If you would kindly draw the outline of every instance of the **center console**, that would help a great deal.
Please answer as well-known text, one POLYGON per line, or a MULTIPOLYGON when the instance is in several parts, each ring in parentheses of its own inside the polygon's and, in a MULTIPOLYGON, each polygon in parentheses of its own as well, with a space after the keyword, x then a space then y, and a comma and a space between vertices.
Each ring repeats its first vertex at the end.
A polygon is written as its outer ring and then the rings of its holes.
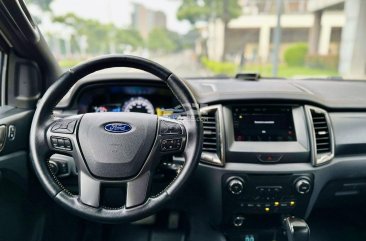
POLYGON ((269 237, 268 231, 280 230, 280 234, 284 230, 282 222, 285 218, 292 217, 304 218, 309 204, 313 188, 314 178, 311 173, 293 171, 291 167, 296 164, 307 163, 311 165, 312 157, 310 137, 305 108, 300 105, 234 105, 222 106, 222 112, 224 117, 225 145, 225 164, 233 163, 243 171, 229 171, 222 175, 221 180, 222 195, 223 225, 228 232, 229 240, 235 240, 240 236, 240 240, 267 240, 259 237, 269 237), (284 166, 280 171, 270 171, 274 165, 284 166), (250 171, 245 172, 245 167, 249 167, 250 171))
POLYGON ((326 111, 313 106, 297 104, 235 104, 207 106, 201 109, 204 129, 203 149, 201 161, 212 166, 207 169, 215 185, 211 194, 215 201, 219 198, 221 204, 220 213, 213 209, 214 217, 220 217, 214 222, 222 227, 228 241, 241 240, 255 241, 262 240, 308 240, 309 230, 304 220, 313 204, 312 194, 315 189, 314 167, 324 164, 331 160, 334 154, 334 144, 331 124, 326 111), (219 185, 221 192, 216 192, 219 185))
MULTIPOLYGON (((254 164, 265 166, 294 163, 310 163, 310 146, 304 107, 296 105, 232 105, 224 108, 226 137, 226 162, 254 164)), ((238 217, 244 214, 286 214, 304 217, 313 185, 313 175, 305 173, 292 173, 289 169, 280 174, 262 173, 258 169, 258 173, 228 173, 222 176, 222 194, 225 223, 235 226, 239 226, 238 217)))
POLYGON ((304 217, 311 194, 313 182, 313 176, 309 174, 294 174, 272 175, 250 174, 243 174, 234 173, 224 175, 222 179, 222 191, 224 222, 226 226, 233 227, 239 227, 246 226, 245 221, 249 216, 260 215, 290 215, 300 217, 304 217))

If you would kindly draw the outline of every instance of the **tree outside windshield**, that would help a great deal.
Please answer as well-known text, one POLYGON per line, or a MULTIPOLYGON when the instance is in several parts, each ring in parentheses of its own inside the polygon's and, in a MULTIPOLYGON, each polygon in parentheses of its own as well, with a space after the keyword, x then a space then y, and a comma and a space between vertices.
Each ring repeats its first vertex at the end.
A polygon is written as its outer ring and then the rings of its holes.
POLYGON ((366 18, 366 1, 360 0, 209 0, 108 0, 104 1, 94 0, 27 0, 27 5, 60 65, 66 69, 80 62, 99 55, 114 53, 138 55, 156 61, 182 76, 191 77, 224 75, 233 76, 237 73, 259 73, 264 77, 321 78, 337 77, 354 78, 365 78, 366 74, 366 29, 364 25, 366 18))

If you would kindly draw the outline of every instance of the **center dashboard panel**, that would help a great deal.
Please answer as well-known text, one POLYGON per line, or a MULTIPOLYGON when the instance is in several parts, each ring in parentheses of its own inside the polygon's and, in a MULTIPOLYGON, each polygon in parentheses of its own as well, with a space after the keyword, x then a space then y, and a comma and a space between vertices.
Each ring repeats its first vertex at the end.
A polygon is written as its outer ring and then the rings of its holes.
MULTIPOLYGON (((289 166, 301 163, 312 166, 312 145, 311 124, 308 120, 309 114, 305 105, 297 104, 279 104, 229 103, 224 105, 215 105, 216 115, 208 115, 208 119, 204 124, 204 129, 210 130, 212 118, 216 117, 216 131, 225 139, 220 142, 223 148, 219 145, 216 150, 224 149, 224 153, 221 164, 226 169, 228 163, 232 167, 221 175, 222 224, 228 228, 237 228, 248 225, 251 219, 260 217, 261 215, 270 216, 293 215, 304 218, 311 197, 314 183, 314 177, 311 173, 303 172, 293 172, 289 166), (271 167, 276 165, 285 167, 281 172, 271 172, 271 167), (250 167, 250 171, 246 171, 246 167, 250 167)), ((208 156, 206 151, 210 151, 208 143, 210 136, 207 134, 204 140, 204 157, 208 156)), ((218 157, 221 152, 217 151, 218 157)))
POLYGON ((310 162, 310 146, 304 107, 299 105, 229 105, 222 108, 225 117, 226 147, 226 162, 271 164, 282 163, 297 163, 310 162))

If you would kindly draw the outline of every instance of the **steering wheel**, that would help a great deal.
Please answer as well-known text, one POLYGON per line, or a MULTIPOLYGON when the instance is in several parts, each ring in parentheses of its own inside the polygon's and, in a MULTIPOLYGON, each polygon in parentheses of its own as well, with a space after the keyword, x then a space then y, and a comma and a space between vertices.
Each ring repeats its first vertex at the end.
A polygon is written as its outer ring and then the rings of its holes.
POLYGON ((109 223, 118 222, 130 222, 152 214, 156 211, 177 192, 192 174, 199 160, 202 142, 202 125, 197 102, 185 83, 170 71, 160 65, 149 60, 134 56, 118 55, 110 55, 94 59, 76 66, 65 73, 49 88, 39 102, 32 122, 30 134, 30 151, 32 164, 38 178, 46 192, 59 204, 73 213, 90 220, 109 223), (184 110, 183 119, 175 120, 154 115, 141 113, 89 113, 59 118, 53 117, 53 109, 74 84, 85 76, 99 70, 113 67, 127 67, 142 70, 152 74, 163 80, 180 103, 184 110), (183 152, 184 164, 175 179, 161 192, 155 196, 149 196, 149 190, 154 172, 159 162, 164 155, 170 155, 183 152), (78 179, 79 195, 74 195, 64 187, 50 170, 47 159, 54 153, 72 156, 75 161, 78 172, 78 179), (101 205, 101 188, 105 185, 126 185, 126 201, 118 208, 105 207, 101 205))

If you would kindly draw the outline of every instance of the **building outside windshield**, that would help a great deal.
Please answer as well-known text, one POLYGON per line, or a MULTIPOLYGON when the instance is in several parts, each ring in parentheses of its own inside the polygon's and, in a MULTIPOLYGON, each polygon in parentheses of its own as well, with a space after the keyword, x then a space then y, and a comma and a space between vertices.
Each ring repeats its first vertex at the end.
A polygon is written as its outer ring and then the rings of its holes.
POLYGON ((27 5, 60 65, 65 69, 98 55, 115 53, 137 55, 151 59, 169 68, 179 75, 187 77, 232 76, 238 73, 258 73, 265 77, 306 78, 336 78, 361 79, 366 77, 366 1, 362 0, 206 0, 121 0, 28 0, 27 5))

